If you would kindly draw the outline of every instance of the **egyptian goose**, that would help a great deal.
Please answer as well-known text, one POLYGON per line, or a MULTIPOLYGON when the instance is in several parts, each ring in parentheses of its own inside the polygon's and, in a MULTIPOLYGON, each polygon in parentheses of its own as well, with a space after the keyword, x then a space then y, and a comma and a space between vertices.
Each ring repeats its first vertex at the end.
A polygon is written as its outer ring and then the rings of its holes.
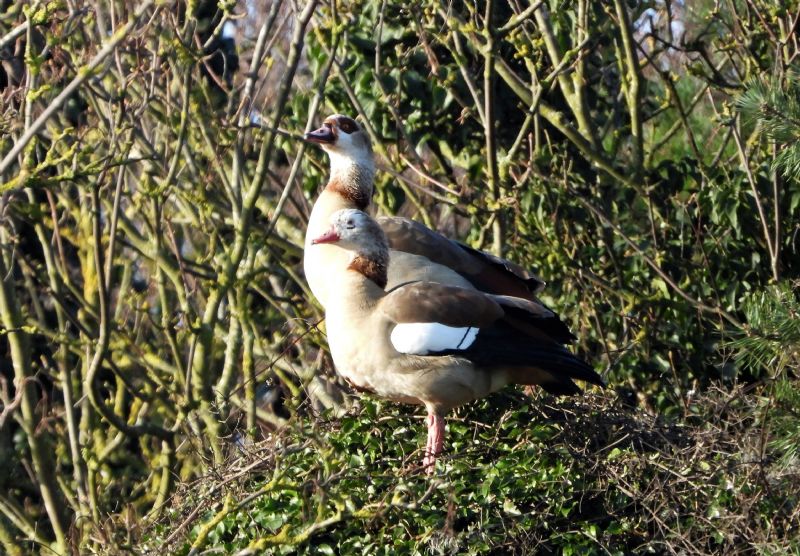
POLYGON ((573 378, 603 386, 603 380, 590 366, 577 358, 547 333, 553 313, 542 305, 525 299, 493 294, 432 282, 416 281, 387 289, 387 274, 392 264, 386 237, 378 223, 361 210, 345 209, 332 214, 328 229, 311 240, 311 251, 324 248, 337 249, 344 255, 327 273, 330 291, 326 312, 328 342, 337 371, 354 387, 394 401, 422 405, 427 409, 428 434, 424 465, 430 473, 443 444, 444 416, 452 408, 485 396, 509 384, 537 384, 550 393, 561 395, 581 392, 573 378))
MULTIPOLYGON (((534 295, 545 285, 537 277, 512 263, 453 241, 412 220, 398 217, 382 217, 377 220, 389 239, 391 264, 388 279, 389 288, 413 280, 432 281, 499 294, 511 295, 536 301, 534 295)), ((366 210, 371 202, 375 169, 373 155, 368 135, 353 118, 337 114, 326 118, 322 127, 305 135, 306 140, 320 145, 330 156, 330 180, 315 203, 311 213, 305 240, 304 271, 311 290, 323 307, 327 306, 330 289, 328 271, 342 252, 329 246, 309 250, 310 241, 328 229, 330 216, 338 210, 350 208, 366 210)), ((564 325, 562 332, 572 338, 564 325)))

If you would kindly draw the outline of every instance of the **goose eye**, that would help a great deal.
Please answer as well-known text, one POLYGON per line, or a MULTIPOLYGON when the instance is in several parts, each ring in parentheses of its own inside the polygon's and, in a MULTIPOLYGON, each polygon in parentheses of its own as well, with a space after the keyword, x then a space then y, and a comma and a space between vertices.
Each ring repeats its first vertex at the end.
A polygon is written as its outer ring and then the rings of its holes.
POLYGON ((355 224, 354 224, 353 220, 348 220, 346 224, 346 228, 348 229, 352 229, 355 228, 355 224))
POLYGON ((355 123, 351 120, 341 119, 338 123, 340 129, 344 132, 348 134, 352 133, 356 130, 355 123))

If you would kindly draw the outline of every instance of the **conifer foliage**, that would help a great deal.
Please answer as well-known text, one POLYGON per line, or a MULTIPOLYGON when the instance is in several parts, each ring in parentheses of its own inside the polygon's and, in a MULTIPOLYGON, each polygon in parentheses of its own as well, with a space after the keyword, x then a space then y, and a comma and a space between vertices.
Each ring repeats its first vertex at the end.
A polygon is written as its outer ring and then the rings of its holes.
MULTIPOLYGON (((759 78, 752 81, 736 101, 736 106, 748 122, 757 126, 757 131, 766 140, 775 145, 776 153, 772 166, 773 171, 780 173, 784 178, 796 183, 800 177, 800 75, 791 71, 783 80, 759 78)), ((800 196, 795 187, 795 192, 790 198, 790 206, 795 209, 800 201, 800 196)))

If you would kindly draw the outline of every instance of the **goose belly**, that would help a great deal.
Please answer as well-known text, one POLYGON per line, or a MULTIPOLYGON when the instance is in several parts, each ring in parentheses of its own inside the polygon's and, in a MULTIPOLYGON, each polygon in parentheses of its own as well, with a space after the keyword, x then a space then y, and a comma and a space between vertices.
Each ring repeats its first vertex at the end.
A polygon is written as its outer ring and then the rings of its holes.
POLYGON ((341 319, 331 318, 330 311, 326 325, 330 349, 337 372, 357 390, 366 390, 384 398, 401 403, 420 404, 445 411, 485 396, 502 386, 491 373, 475 367, 467 360, 450 356, 419 356, 400 354, 390 345, 388 325, 377 322, 354 323, 352 319, 341 319), (360 335, 352 334, 352 330, 362 330, 360 335))
POLYGON ((399 384, 396 377, 391 376, 391 359, 387 353, 387 342, 382 342, 379 334, 375 334, 376 325, 368 320, 359 322, 352 318, 335 318, 329 310, 326 319, 326 328, 330 350, 337 373, 347 380, 355 389, 368 391, 384 398, 407 403, 421 403, 412 396, 399 384), (354 330, 363 331, 355 334, 354 330))

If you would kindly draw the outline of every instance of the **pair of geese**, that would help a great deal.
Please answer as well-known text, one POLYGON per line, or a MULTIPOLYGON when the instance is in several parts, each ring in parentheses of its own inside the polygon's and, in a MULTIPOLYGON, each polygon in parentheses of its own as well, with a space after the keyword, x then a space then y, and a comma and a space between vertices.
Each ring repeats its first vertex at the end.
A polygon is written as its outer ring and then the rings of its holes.
POLYGON ((534 296, 545 284, 517 265, 448 239, 412 220, 396 217, 371 218, 366 212, 371 202, 375 169, 369 137, 354 119, 338 114, 326 118, 321 128, 306 134, 305 140, 320 145, 330 157, 330 180, 313 206, 305 238, 304 271, 312 292, 325 309, 328 343, 336 369, 354 389, 399 402, 424 405, 427 410, 428 437, 423 466, 432 474, 437 455, 442 451, 446 413, 453 408, 483 397, 509 384, 539 385, 548 392, 562 396, 580 392, 573 378, 603 386, 601 376, 563 346, 575 339, 563 322, 534 296))

